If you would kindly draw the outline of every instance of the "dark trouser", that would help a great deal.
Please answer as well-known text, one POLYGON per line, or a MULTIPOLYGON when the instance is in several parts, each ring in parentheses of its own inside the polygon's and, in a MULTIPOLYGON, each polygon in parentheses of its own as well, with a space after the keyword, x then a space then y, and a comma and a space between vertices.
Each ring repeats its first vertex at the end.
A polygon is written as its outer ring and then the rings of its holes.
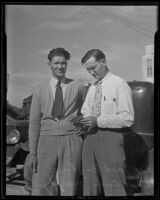
POLYGON ((43 196, 58 196, 59 192, 58 191, 58 185, 60 189, 60 196, 72 196, 77 195, 77 188, 80 174, 81 166, 81 155, 82 143, 82 139, 76 135, 67 135, 65 136, 40 136, 38 147, 38 156, 37 179, 36 184, 32 189, 32 195, 43 196))
POLYGON ((125 178, 123 166, 124 160, 125 160, 123 148, 123 134, 114 132, 98 130, 96 134, 88 135, 85 139, 83 144, 82 157, 82 165, 84 185, 83 190, 83 196, 99 196, 103 195, 108 196, 126 196, 126 192, 124 187, 125 185, 125 178))

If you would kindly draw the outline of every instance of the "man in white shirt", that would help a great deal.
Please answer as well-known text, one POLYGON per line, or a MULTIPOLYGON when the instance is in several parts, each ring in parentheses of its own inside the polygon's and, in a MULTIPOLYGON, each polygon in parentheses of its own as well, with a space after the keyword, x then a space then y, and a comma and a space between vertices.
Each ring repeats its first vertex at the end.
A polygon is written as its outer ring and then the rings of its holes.
POLYGON ((96 82, 90 86, 84 103, 81 112, 84 118, 81 122, 86 128, 87 126, 89 130, 85 137, 82 153, 82 164, 84 184, 83 191, 83 196, 95 196, 99 195, 112 196, 126 196, 125 185, 125 178, 123 166, 125 160, 123 146, 123 132, 134 123, 134 113, 132 101, 132 95, 131 90, 126 81, 117 76, 112 74, 107 67, 105 55, 100 49, 94 49, 87 52, 81 61, 86 68, 86 69, 96 80, 96 82))

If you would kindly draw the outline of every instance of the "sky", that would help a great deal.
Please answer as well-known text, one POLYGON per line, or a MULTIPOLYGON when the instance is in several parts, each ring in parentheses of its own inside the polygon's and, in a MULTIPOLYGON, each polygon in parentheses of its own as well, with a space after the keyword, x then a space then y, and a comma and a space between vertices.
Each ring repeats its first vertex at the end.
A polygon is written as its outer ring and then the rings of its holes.
POLYGON ((6 5, 6 12, 5 29, 7 37, 7 72, 9 76, 7 95, 7 99, 13 106, 22 107, 23 99, 31 95, 34 88, 37 85, 51 77, 51 72, 48 63, 47 57, 50 50, 57 47, 62 47, 68 50, 71 54, 71 60, 69 61, 66 76, 70 78, 78 79, 82 80, 93 81, 93 79, 81 64, 81 59, 88 50, 95 48, 101 49, 105 53, 109 70, 113 73, 123 78, 127 81, 134 81, 132 80, 142 81, 142 56, 145 55, 145 46, 154 44, 154 36, 157 30, 157 6, 100 6, 92 5, 94 6, 54 5, 6 5))

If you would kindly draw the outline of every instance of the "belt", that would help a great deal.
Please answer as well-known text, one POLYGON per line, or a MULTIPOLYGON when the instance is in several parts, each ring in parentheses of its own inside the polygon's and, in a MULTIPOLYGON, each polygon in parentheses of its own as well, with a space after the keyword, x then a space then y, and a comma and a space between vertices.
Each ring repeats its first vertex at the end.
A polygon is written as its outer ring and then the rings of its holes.
POLYGON ((125 128, 99 128, 98 126, 98 130, 107 131, 117 132, 122 133, 131 132, 131 129, 127 127, 125 128))

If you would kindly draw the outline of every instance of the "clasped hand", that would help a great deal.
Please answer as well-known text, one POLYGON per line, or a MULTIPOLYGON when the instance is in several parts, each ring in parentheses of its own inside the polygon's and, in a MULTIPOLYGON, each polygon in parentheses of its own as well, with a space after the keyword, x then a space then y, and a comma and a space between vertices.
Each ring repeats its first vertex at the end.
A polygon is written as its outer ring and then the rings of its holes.
POLYGON ((93 116, 89 116, 89 117, 84 118, 80 120, 80 123, 84 126, 90 128, 91 127, 92 128, 96 126, 97 126, 97 118, 93 116))
POLYGON ((78 127, 74 130, 74 133, 78 134, 76 135, 81 135, 85 133, 90 131, 91 129, 97 125, 97 118, 93 116, 91 116, 84 118, 81 116, 82 117, 78 117, 71 121, 78 127))

